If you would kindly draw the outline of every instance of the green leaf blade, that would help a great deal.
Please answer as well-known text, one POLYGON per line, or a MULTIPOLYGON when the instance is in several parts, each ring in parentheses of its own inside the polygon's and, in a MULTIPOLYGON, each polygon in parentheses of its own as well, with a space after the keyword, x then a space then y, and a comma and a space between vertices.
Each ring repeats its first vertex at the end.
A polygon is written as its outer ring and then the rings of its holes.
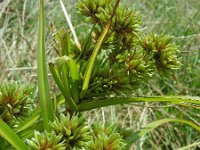
POLYGON ((78 67, 75 60, 71 59, 70 59, 68 63, 70 73, 70 77, 71 93, 73 98, 76 103, 78 103, 79 99, 79 90, 78 86, 80 79, 78 69, 78 67))
POLYGON ((48 126, 49 121, 53 121, 53 105, 50 98, 49 86, 48 79, 46 63, 45 43, 44 40, 44 0, 40 0, 40 8, 39 21, 38 40, 37 60, 37 65, 38 71, 37 69, 38 77, 38 81, 39 97, 41 108, 41 115, 43 119, 43 125, 45 130, 49 131, 50 129, 49 124, 48 126))
POLYGON ((199 133, 200 131, 200 127, 192 122, 185 120, 179 119, 169 118, 165 118, 167 119, 163 119, 152 122, 146 125, 141 129, 135 132, 130 136, 126 139, 126 140, 128 144, 129 145, 133 144, 135 142, 141 138, 141 137, 150 132, 154 129, 164 124, 172 122, 177 122, 186 124, 192 127, 198 131, 199 133))
POLYGON ((79 110, 81 111, 85 111, 97 108, 114 105, 123 104, 128 104, 142 102, 153 102, 170 103, 180 105, 184 104, 185 103, 194 104, 198 106, 200 106, 200 97, 182 96, 159 96, 155 97, 122 97, 106 99, 99 100, 82 103, 78 105, 79 110))
POLYGON ((60 62, 59 66, 54 65, 56 64, 50 63, 49 62, 49 67, 53 77, 57 85, 65 99, 66 107, 71 107, 69 108, 73 110, 71 111, 77 112, 78 110, 77 106, 73 99, 72 100, 71 92, 69 86, 68 79, 68 75, 66 73, 66 69, 69 69, 67 68, 62 68, 64 67, 68 67, 66 62, 62 60, 64 60, 62 56, 59 60, 60 60, 62 61, 58 61, 60 62), (65 76, 63 81, 62 78, 61 80, 60 72, 61 70, 65 76), (60 71, 59 70, 60 67, 60 71))
POLYGON ((33 112, 30 117, 26 118, 25 120, 20 123, 20 124, 16 129, 18 133, 30 127, 36 122, 37 122, 40 116, 41 110, 39 106, 38 108, 36 108, 33 112))
POLYGON ((28 150, 27 146, 24 143, 20 138, 2 119, 0 119, 0 136, 4 138, 6 140, 14 147, 18 150, 28 150))

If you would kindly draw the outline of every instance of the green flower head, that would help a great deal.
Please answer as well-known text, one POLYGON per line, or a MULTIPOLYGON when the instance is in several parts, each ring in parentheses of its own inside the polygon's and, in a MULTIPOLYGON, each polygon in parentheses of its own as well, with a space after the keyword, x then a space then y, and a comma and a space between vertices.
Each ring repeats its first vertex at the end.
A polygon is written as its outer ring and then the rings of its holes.
POLYGON ((22 119, 27 116, 32 109, 33 105, 33 98, 34 86, 32 85, 27 85, 9 84, 5 84, 0 87, 0 115, 3 120, 7 123, 11 125, 14 124, 16 124, 16 121, 20 121, 22 119))
POLYGON ((91 139, 90 130, 89 126, 87 125, 85 120, 82 116, 74 115, 70 116, 69 114, 65 116, 64 114, 61 114, 59 119, 57 118, 51 123, 50 124, 53 130, 54 130, 57 135, 62 135, 63 140, 65 140, 66 148, 70 149, 77 148, 82 148, 86 147, 89 140, 91 139))
POLYGON ((50 132, 52 133, 47 133, 46 131, 43 133, 41 133, 37 131, 36 130, 34 136, 31 140, 27 140, 27 143, 30 149, 33 150, 65 150, 65 148, 64 141, 61 142, 62 135, 56 135, 54 131, 50 132))

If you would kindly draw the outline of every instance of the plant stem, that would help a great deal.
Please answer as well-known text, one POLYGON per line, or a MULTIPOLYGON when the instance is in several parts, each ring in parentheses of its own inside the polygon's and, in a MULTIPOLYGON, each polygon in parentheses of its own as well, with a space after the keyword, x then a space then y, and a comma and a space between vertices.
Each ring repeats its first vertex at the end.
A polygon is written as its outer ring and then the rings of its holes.
POLYGON ((82 90, 80 96, 82 98, 84 97, 85 93, 88 88, 90 79, 92 72, 95 60, 96 60, 96 57, 100 49, 104 39, 107 34, 109 29, 111 25, 112 19, 114 15, 119 4, 120 0, 116 0, 115 5, 113 10, 113 14, 112 12, 111 16, 108 21, 104 28, 104 29, 99 38, 97 44, 96 44, 91 56, 89 60, 87 68, 84 75, 84 80, 82 90))
POLYGON ((45 130, 49 131, 50 129, 49 124, 48 126, 49 121, 53 121, 53 109, 52 102, 50 98, 50 94, 48 80, 46 62, 45 44, 44 39, 44 0, 40 0, 39 24, 38 37, 38 42, 37 59, 38 77, 38 81, 39 95, 41 110, 41 114, 43 121, 43 125, 45 130))

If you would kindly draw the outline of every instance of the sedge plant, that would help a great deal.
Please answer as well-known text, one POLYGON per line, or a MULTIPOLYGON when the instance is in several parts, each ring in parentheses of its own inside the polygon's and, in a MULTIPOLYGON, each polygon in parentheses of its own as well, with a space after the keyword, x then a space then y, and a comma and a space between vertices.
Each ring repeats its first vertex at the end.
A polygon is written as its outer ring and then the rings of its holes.
MULTIPOLYGON (((77 36, 64 5, 61 0, 61 5, 73 36, 63 27, 57 30, 52 25, 53 31, 53 45, 56 55, 48 64, 51 73, 60 93, 56 96, 50 95, 50 91, 47 71, 44 35, 44 0, 40 0, 38 40, 37 62, 38 74, 39 104, 30 96, 33 94, 34 88, 30 86, 24 86, 8 85, 1 87, 0 94, 0 102, 1 114, 0 125, 1 145, 5 149, 13 149, 24 150, 28 149, 39 150, 77 150, 81 149, 86 150, 123 150, 130 149, 131 145, 143 136, 159 126, 169 122, 174 122, 183 123, 192 127, 200 133, 200 127, 191 121, 177 118, 167 118, 155 121, 146 125, 138 131, 133 131, 123 128, 118 124, 105 124, 97 123, 89 124, 81 112, 107 106, 121 104, 127 104, 143 102, 151 102, 172 103, 178 105, 195 105, 199 110, 200 101, 200 97, 178 96, 162 96, 140 97, 135 97, 135 91, 145 85, 148 85, 150 80, 158 75, 168 77, 174 74, 174 71, 180 67, 179 49, 173 41, 173 37, 169 35, 150 33, 146 35, 142 30, 142 22, 141 15, 138 11, 126 7, 121 4, 119 0, 80 0, 77 4, 77 9, 80 14, 86 18, 83 20, 88 22, 87 31, 83 36, 77 36)), ((197 146, 197 143, 192 144, 197 146)))

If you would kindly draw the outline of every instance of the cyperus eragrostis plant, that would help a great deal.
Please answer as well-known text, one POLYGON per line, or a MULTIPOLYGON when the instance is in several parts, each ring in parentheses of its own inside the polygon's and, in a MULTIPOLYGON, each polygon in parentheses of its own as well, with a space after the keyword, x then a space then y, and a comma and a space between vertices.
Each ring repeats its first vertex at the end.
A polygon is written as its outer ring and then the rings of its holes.
MULTIPOLYGON (((154 34, 144 35, 141 29, 142 24, 140 12, 123 6, 119 0, 80 0, 77 5, 79 12, 86 16, 85 20, 89 22, 84 30, 85 35, 78 35, 80 41, 80 45, 73 40, 67 30, 64 27, 57 31, 53 29, 53 41, 57 56, 48 64, 53 78, 60 92, 59 95, 54 95, 53 101, 50 97, 50 93, 47 78, 46 61, 44 45, 44 0, 40 0, 39 34, 38 63, 39 98, 40 104, 22 124, 15 128, 16 134, 5 122, 13 115, 15 119, 15 113, 9 116, 10 104, 5 101, 1 101, 2 117, 0 120, 0 135, 16 148, 25 150, 29 148, 41 150, 53 149, 57 150, 68 149, 73 150, 77 149, 96 150, 119 150, 128 149, 130 145, 144 135, 160 125, 170 122, 181 122, 189 125, 200 131, 200 127, 189 121, 185 120, 170 118, 159 120, 149 124, 140 130, 132 133, 126 130, 121 129, 117 126, 111 125, 100 125, 96 123, 90 125, 82 116, 81 112, 110 105, 141 102, 169 102, 179 104, 183 102, 200 103, 190 98, 176 97, 134 97, 136 89, 148 84, 148 81, 157 73, 161 75, 170 74, 179 66, 178 50, 171 37, 167 35, 158 35, 154 34), (28 139, 32 139, 27 141, 28 146, 22 141, 28 139)), ((13 101, 20 104, 13 112, 19 112, 23 105, 24 100, 20 101, 13 101)), ((70 28, 74 32, 68 14, 64 11, 70 28)), ((65 10, 63 3, 61 3, 63 10, 65 10)), ((15 105, 10 105, 14 108, 15 105)))
POLYGON ((59 57, 50 64, 50 69, 55 80, 65 99, 70 99, 68 95, 72 95, 72 100, 69 101, 76 111, 75 105, 71 102, 79 103, 85 101, 111 97, 116 97, 133 92, 133 89, 137 89, 144 85, 148 84, 148 82, 155 74, 166 75, 172 74, 174 70, 178 68, 179 64, 179 59, 177 55, 179 51, 177 47, 173 42, 173 37, 166 35, 158 35, 154 34, 144 35, 141 29, 142 22, 140 13, 138 11, 125 7, 120 2, 118 7, 114 0, 101 1, 93 0, 83 0, 78 2, 77 8, 82 15, 86 16, 87 19, 91 20, 91 26, 88 25, 89 34, 81 39, 82 43, 82 47, 81 52, 71 40, 65 29, 61 29, 54 34, 54 46, 59 57), (68 71, 72 70, 72 66, 74 68, 73 73, 76 77, 70 74, 68 71), (64 86, 66 90, 64 93, 64 86))

